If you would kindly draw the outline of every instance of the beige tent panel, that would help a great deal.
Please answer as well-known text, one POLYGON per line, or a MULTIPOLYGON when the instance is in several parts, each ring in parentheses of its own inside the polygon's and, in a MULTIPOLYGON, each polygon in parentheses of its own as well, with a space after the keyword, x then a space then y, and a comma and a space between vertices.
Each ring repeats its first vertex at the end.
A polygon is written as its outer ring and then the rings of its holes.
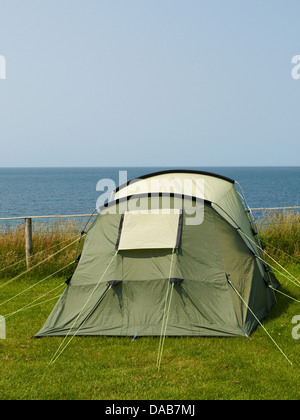
MULTIPOLYGON (((184 195, 210 201, 217 212, 234 227, 239 226, 245 234, 254 240, 249 220, 234 183, 213 174, 206 174, 190 172, 172 172, 154 174, 144 179, 143 178, 134 180, 127 185, 120 188, 111 199, 120 199, 127 196, 134 196, 139 194, 162 193, 171 193, 184 195)), ((259 254, 258 249, 250 242, 246 241, 250 249, 259 254)))
POLYGON ((119 240, 117 247, 118 250, 145 249, 173 249, 176 247, 179 228, 179 222, 180 214, 173 211, 168 214, 154 214, 150 212, 146 213, 128 212, 124 214, 124 217, 120 225, 119 240))
POLYGON ((211 175, 191 172, 168 172, 166 173, 159 173, 144 179, 137 179, 132 181, 127 185, 120 188, 111 199, 120 199, 124 197, 142 194, 159 193, 170 193, 193 197, 215 203, 222 207, 223 211, 216 206, 215 209, 220 212, 222 211, 222 216, 226 218, 231 224, 233 221, 238 225, 246 225, 249 230, 249 221, 239 197, 236 189, 234 183, 222 178, 211 175))
POLYGON ((173 172, 155 175, 145 179, 132 180, 134 181, 116 191, 115 196, 111 199, 118 199, 135 194, 141 194, 155 192, 161 192, 188 195, 214 202, 217 202, 231 189, 235 187, 232 183, 216 177, 195 173, 190 173, 173 172))

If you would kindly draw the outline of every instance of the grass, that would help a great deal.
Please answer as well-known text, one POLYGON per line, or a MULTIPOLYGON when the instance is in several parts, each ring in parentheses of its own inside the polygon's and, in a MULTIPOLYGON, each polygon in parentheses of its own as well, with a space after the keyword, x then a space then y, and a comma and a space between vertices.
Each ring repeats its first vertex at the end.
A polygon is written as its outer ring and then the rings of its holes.
MULTIPOLYGON (((34 266, 38 264, 46 258, 50 259, 37 267, 34 272, 37 275, 45 275, 55 272, 76 258, 77 244, 76 239, 79 239, 82 230, 84 225, 83 221, 78 219, 68 220, 66 221, 61 219, 51 224, 43 223, 35 223, 33 226, 33 256, 30 264, 34 266), (69 245, 72 244, 61 253, 58 253, 59 250, 69 245), (53 254, 57 254, 53 258, 49 258, 53 254)), ((25 229, 24 224, 19 224, 15 226, 9 225, 0 227, 0 274, 2 278, 11 278, 26 270, 26 261, 24 245, 25 229)))
MULTIPOLYGON (((166 338, 161 369, 157 372, 156 361, 159 341, 157 337, 140 338, 132 342, 131 338, 103 337, 76 337, 53 365, 48 364, 63 339, 58 337, 32 338, 43 325, 55 303, 57 290, 48 295, 49 291, 62 284, 69 273, 68 270, 48 279, 3 305, 1 303, 40 281, 42 275, 72 260, 76 251, 76 246, 72 246, 67 256, 61 256, 58 261, 49 262, 47 269, 40 267, 0 289, 0 315, 9 315, 36 299, 40 299, 35 303, 46 302, 7 317, 7 339, 0 341, 0 399, 5 400, 54 400, 59 399, 80 400, 217 400, 298 400, 300 396, 300 340, 292 338, 292 329, 297 325, 292 323, 293 316, 300 315, 299 303, 278 294, 278 303, 263 325, 293 364, 291 366, 260 326, 254 331, 250 338, 166 338)), ((51 238, 51 232, 36 238, 40 240, 37 250, 46 249, 54 245, 59 249, 59 243, 75 233, 76 227, 70 227, 70 233, 65 236, 61 225, 60 236, 54 229, 55 238, 51 238)), ((281 255, 281 262, 296 278, 300 278, 300 267, 294 258, 298 255, 297 241, 291 235, 290 240, 294 242, 291 256, 281 255)), ((13 232, 4 237, 0 235, 1 259, 5 254, 2 247, 7 240, 6 251, 22 257, 22 246, 20 237, 13 239, 13 232)), ((300 291, 298 286, 279 275, 282 286, 281 291, 300 300, 300 291)), ((261 231, 263 241, 279 246, 273 237, 261 231)), ((14 268, 4 281, 19 273, 21 269, 14 268)), ((9 265, 15 260, 7 257, 5 264, 9 265)), ((269 246, 269 252, 278 255, 273 248, 269 246)), ((299 233, 299 219, 294 230, 299 233)), ((36 226, 36 235, 40 229, 36 226)), ((276 235, 279 229, 277 224, 276 235)))
POLYGON ((257 224, 260 238, 266 252, 271 254, 275 258, 290 263, 300 260, 300 212, 287 212, 289 211, 276 212, 268 211, 262 215, 257 224))

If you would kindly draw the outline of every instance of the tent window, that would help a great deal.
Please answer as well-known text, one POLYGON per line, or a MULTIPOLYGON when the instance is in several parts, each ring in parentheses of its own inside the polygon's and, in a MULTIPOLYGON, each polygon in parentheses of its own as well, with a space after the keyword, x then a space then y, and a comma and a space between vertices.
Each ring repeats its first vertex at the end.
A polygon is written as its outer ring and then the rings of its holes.
POLYGON ((182 225, 182 212, 171 210, 169 214, 138 213, 128 212, 122 215, 120 222, 119 231, 116 247, 117 250, 153 249, 174 249, 179 247, 181 237, 182 225))

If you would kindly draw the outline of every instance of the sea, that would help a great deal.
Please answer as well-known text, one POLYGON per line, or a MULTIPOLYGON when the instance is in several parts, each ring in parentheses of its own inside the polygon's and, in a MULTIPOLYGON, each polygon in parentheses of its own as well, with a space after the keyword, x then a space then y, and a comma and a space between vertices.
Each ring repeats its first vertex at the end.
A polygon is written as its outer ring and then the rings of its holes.
POLYGON ((158 167, 131 167, 127 168, 113 167, 85 168, 81 167, 73 168, 0 168, 0 218, 23 217, 29 216, 90 214, 96 207, 97 200, 103 192, 99 190, 103 185, 118 186, 126 180, 130 180, 146 174, 158 171, 172 169, 188 169, 212 172, 234 179, 241 185, 248 204, 250 208, 287 207, 300 205, 300 166, 296 167, 184 167, 180 168, 158 167))

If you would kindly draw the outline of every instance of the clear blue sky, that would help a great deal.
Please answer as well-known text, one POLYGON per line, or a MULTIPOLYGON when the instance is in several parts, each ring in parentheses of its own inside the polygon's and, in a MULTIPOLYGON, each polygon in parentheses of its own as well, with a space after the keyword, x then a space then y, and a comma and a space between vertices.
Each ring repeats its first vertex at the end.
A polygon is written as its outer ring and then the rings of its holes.
POLYGON ((0 54, 6 58, 6 80, 0 80, 0 166, 174 166, 219 166, 300 165, 300 81, 291 77, 292 57, 300 54, 300 2, 296 0, 283 1, 273 0, 185 0, 0 0, 0 54))

